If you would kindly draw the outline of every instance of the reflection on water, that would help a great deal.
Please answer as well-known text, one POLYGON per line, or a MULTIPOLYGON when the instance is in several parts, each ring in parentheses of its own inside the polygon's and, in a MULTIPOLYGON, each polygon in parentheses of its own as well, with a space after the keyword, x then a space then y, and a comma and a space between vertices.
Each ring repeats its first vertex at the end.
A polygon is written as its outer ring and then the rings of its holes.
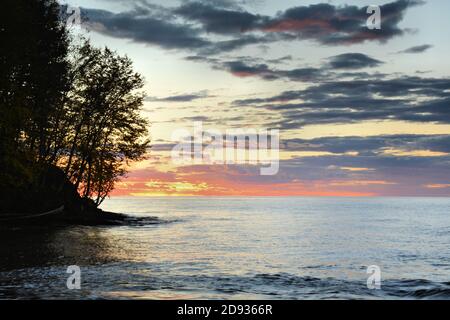
POLYGON ((210 299, 232 298, 236 299, 361 298, 450 298, 450 234, 449 199, 323 199, 301 198, 191 198, 171 199, 167 198, 145 199, 113 199, 106 203, 105 209, 141 217, 159 217, 157 221, 149 219, 150 224, 109 228, 91 227, 75 227, 56 229, 28 228, 16 229, 0 228, 0 298, 141 299, 210 299), (82 290, 69 291, 66 287, 66 268, 71 265, 79 265, 82 271, 82 290), (382 291, 372 291, 366 287, 368 265, 378 265, 382 270, 382 291))
POLYGON ((59 265, 86 265, 104 263, 109 263, 115 261, 119 261, 120 257, 125 257, 125 251, 106 237, 101 229, 80 227, 72 228, 49 229, 36 227, 25 227, 15 229, 1 228, 0 241, 0 254, 2 258, 0 261, 0 271, 6 271, 38 267, 43 267, 59 265))

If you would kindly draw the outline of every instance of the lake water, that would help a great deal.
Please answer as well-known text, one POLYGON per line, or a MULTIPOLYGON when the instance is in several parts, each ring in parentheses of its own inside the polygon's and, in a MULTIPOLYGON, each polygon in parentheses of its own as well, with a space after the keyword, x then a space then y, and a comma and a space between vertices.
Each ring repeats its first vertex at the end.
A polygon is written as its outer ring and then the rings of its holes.
POLYGON ((105 202, 103 209, 141 217, 156 217, 155 222, 142 226, 106 227, 75 227, 55 229, 30 228, 13 230, 4 228, 0 229, 0 298, 73 299, 350 299, 450 299, 450 198, 113 198, 105 202), (81 267, 81 290, 67 290, 67 268, 70 264, 81 267), (367 285, 367 266, 376 265, 381 269, 381 290, 368 290, 367 285))

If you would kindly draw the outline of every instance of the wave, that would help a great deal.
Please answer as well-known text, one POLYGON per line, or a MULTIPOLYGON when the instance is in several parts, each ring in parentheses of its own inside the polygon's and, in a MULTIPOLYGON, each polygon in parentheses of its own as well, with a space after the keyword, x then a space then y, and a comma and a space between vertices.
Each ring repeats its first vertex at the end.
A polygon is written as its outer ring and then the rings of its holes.
POLYGON ((190 299, 256 299, 279 300, 316 299, 340 300, 375 299, 401 299, 414 300, 418 299, 441 300, 450 300, 450 282, 436 282, 419 279, 383 280, 381 290, 368 290, 365 281, 347 280, 293 275, 288 273, 241 275, 231 275, 169 274, 166 267, 160 273, 150 264, 130 264, 116 263, 96 267, 92 266, 83 272, 84 290, 79 292, 70 292, 60 287, 63 279, 60 268, 46 268, 17 270, 10 272, 0 272, 0 299, 19 298, 37 298, 41 299, 52 298, 98 299, 105 298, 143 298, 163 296, 169 298, 187 294, 190 299))
POLYGON ((387 281, 385 287, 384 285, 384 290, 393 295, 402 298, 430 299, 450 299, 450 282, 445 282, 441 283, 437 282, 433 282, 428 280, 419 279, 417 280, 401 280, 387 281))
POLYGON ((147 216, 143 217, 131 216, 127 216, 124 220, 122 224, 124 226, 137 227, 141 227, 159 225, 169 224, 182 221, 179 219, 162 219, 157 217, 153 217, 147 216))
MULTIPOLYGON (((244 276, 225 275, 221 276, 205 275, 156 276, 151 279, 153 290, 165 290, 197 292, 204 298, 212 296, 227 299, 232 299, 237 297, 267 299, 285 299, 289 300, 304 299, 406 299, 410 300, 419 299, 450 299, 450 283, 442 283, 425 280, 383 280, 382 290, 369 290, 365 281, 346 280, 331 278, 321 278, 306 276, 299 276, 287 273, 278 273, 276 274, 259 274, 244 276)), ((138 282, 145 282, 150 279, 142 280, 138 282)))
POLYGON ((192 277, 186 281, 178 278, 176 282, 195 282, 192 287, 201 287, 230 295, 237 294, 247 294, 251 296, 259 296, 263 298, 274 299, 450 299, 450 283, 442 283, 425 280, 385 280, 383 281, 381 290, 372 290, 368 289, 365 281, 346 280, 331 278, 319 278, 307 276, 298 276, 287 273, 279 273, 275 274, 258 274, 251 276, 236 276, 214 277, 202 276, 192 277))

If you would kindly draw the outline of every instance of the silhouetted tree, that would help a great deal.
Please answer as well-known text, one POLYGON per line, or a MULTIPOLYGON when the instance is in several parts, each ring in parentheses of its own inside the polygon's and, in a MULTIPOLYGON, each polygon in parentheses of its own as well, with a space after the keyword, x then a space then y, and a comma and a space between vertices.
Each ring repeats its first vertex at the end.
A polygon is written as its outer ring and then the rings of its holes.
POLYGON ((142 76, 134 72, 130 58, 120 56, 107 48, 103 49, 94 48, 86 39, 75 45, 60 17, 61 8, 55 0, 2 0, 0 15, 0 189, 32 185, 37 188, 44 182, 47 168, 57 166, 61 168, 83 197, 93 199, 98 206, 112 190, 116 182, 125 174, 128 162, 142 159, 149 145, 147 135, 148 121, 140 115, 145 93, 140 91, 144 84, 142 76))
POLYGON ((7 0, 1 2, 0 19, 0 130, 0 184, 13 185, 32 183, 36 174, 34 170, 40 167, 33 165, 45 160, 49 152, 49 142, 52 132, 52 126, 57 108, 69 86, 66 78, 68 67, 67 55, 69 42, 66 29, 59 19, 60 12, 58 2, 51 0, 7 0))
POLYGON ((122 57, 107 48, 102 50, 93 47, 86 41, 76 49, 72 61, 73 87, 69 94, 66 122, 64 126, 69 129, 65 135, 68 153, 61 161, 67 175, 84 197, 93 197, 98 205, 112 189, 116 181, 126 173, 125 166, 128 161, 142 160, 150 141, 146 139, 148 123, 140 114, 144 97, 144 93, 136 91, 143 87, 144 83, 141 76, 133 71, 131 59, 122 57))

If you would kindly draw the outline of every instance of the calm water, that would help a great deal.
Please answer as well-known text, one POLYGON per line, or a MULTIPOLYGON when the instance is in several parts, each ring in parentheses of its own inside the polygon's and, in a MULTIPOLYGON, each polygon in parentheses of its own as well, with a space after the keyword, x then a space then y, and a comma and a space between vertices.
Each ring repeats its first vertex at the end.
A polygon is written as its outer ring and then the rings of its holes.
POLYGON ((38 228, 16 229, 0 229, 0 298, 167 299, 356 299, 363 298, 418 299, 450 299, 450 199, 409 198, 187 198, 114 198, 103 204, 104 209, 142 217, 156 217, 154 223, 146 225, 108 228, 78 227, 54 230, 45 230, 38 228), (66 270, 69 265, 79 265, 82 271, 82 290, 72 291, 66 289, 66 270), (382 290, 367 290, 367 269, 370 265, 380 266, 382 273, 382 290))

